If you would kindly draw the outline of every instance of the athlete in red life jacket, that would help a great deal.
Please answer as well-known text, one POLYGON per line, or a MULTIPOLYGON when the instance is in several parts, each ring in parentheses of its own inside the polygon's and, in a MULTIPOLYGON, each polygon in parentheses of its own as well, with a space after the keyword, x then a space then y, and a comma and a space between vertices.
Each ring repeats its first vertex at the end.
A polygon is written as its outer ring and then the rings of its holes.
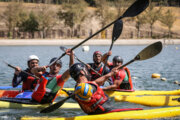
MULTIPOLYGON (((69 70, 67 70, 61 75, 57 75, 57 71, 59 71, 61 67, 61 61, 58 60, 58 61, 51 66, 50 67, 50 73, 46 73, 45 71, 46 69, 45 65, 44 67, 37 67, 32 69, 32 72, 37 76, 41 79, 40 80, 33 92, 32 95, 32 99, 37 102, 44 104, 45 103, 51 103, 55 100, 57 92, 63 88, 65 82, 69 79, 70 75, 69 74, 69 70)), ((66 52, 66 54, 70 56, 70 64, 71 66, 74 62, 74 57, 73 53, 69 48, 66 52)), ((56 59, 54 57, 51 62, 52 62, 56 59)))
MULTIPOLYGON (((103 66, 102 59, 102 53, 99 51, 95 51, 93 54, 93 59, 94 63, 88 63, 88 65, 89 65, 95 70, 102 75, 104 64, 103 66)), ((89 71, 92 77, 91 76, 91 81, 93 81, 100 77, 102 76, 100 76, 90 69, 89 70, 89 71)), ((105 67, 105 69, 103 75, 107 74, 108 72, 109 74, 109 68, 105 67)))
MULTIPOLYGON (((103 88, 103 90, 128 90, 133 91, 133 86, 130 73, 129 69, 127 67, 123 67, 125 68, 120 69, 118 73, 110 78, 112 78, 112 80, 113 84, 109 86, 103 88)), ((115 67, 120 66, 118 67, 122 66, 123 62, 123 59, 119 56, 114 56, 113 61, 113 63, 112 63, 108 61, 107 64, 107 65, 110 69, 110 70, 115 67)), ((104 62, 107 55, 111 55, 111 52, 108 53, 107 52, 104 56, 103 54, 103 60, 104 62)))
MULTIPOLYGON (((36 79, 33 77, 26 74, 22 72, 21 73, 21 69, 20 67, 16 67, 16 68, 12 82, 12 86, 14 87, 18 86, 21 82, 23 82, 22 86, 22 90, 25 91, 32 91, 35 87, 38 81, 38 79, 36 79)), ((31 68, 37 67, 39 62, 39 58, 35 55, 30 55, 27 62, 28 67, 25 71, 31 74, 32 74, 31 70, 33 69, 31 68)))
POLYGON ((113 111, 114 112, 120 111, 120 109, 116 109, 110 105, 110 103, 109 99, 105 94, 103 90, 98 86, 102 84, 108 79, 108 78, 114 75, 118 72, 117 68, 113 68, 109 73, 93 81, 88 80, 92 78, 89 77, 91 76, 84 64, 78 63, 76 63, 70 67, 70 74, 72 78, 76 81, 75 94, 75 98, 78 103, 83 111, 88 114, 98 114, 105 113, 113 111))

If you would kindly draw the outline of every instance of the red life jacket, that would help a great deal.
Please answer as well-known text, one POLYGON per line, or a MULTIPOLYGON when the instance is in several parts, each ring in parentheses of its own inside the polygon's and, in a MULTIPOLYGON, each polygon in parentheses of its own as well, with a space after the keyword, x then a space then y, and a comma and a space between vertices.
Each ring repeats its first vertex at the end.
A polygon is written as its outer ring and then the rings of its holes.
MULTIPOLYGON (((90 72, 92 77, 91 80, 92 81, 93 81, 100 77, 98 74, 91 70, 90 72)), ((103 69, 103 68, 102 66, 98 72, 101 76, 103 69)))
MULTIPOLYGON (((114 78, 114 76, 111 77, 113 81, 113 82, 118 79, 122 81, 121 85, 122 83, 123 85, 123 81, 126 76, 126 72, 128 76, 128 84, 130 85, 130 89, 128 90, 133 90, 133 86, 130 73, 129 69, 126 67, 125 67, 119 71, 114 78)), ((122 87, 121 89, 119 85, 117 89, 118 90, 123 90, 122 87)))
POLYGON ((47 102, 51 103, 55 100, 56 96, 56 93, 63 88, 64 82, 62 79, 61 75, 57 75, 59 76, 53 77, 54 78, 58 81, 56 81, 57 83, 55 87, 55 89, 58 91, 54 93, 48 91, 50 90, 47 88, 46 88, 48 84, 48 80, 43 76, 41 78, 39 82, 34 90, 33 95, 32 93, 32 98, 40 103, 49 103, 47 102), (46 102, 43 102, 44 101, 46 102))
POLYGON ((27 76, 27 78, 24 82, 23 80, 22 90, 24 91, 25 90, 32 90, 36 87, 38 80, 31 76, 27 76))
POLYGON ((87 83, 95 85, 97 89, 98 90, 94 93, 93 94, 91 97, 91 100, 89 101, 84 101, 77 98, 76 99, 79 104, 84 112, 88 114, 91 113, 95 112, 97 108, 98 108, 103 111, 105 111, 105 109, 102 105, 108 100, 108 98, 104 93, 104 92, 98 85, 93 82, 85 82, 87 83))
POLYGON ((133 85, 130 72, 128 68, 126 67, 124 67, 125 70, 128 76, 129 80, 130 87, 131 89, 129 90, 133 90, 133 85))

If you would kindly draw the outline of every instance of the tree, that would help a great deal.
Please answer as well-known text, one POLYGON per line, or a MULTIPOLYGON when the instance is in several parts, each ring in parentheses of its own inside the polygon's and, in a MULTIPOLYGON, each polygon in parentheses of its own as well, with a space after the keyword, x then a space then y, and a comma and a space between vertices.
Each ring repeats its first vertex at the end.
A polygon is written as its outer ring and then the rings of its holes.
POLYGON ((162 14, 160 21, 164 26, 168 27, 168 36, 170 39, 171 33, 171 28, 172 28, 174 23, 176 20, 176 18, 173 14, 171 10, 167 10, 164 14, 163 16, 162 14))
POLYGON ((141 13, 141 14, 135 17, 136 26, 137 32, 137 38, 141 37, 140 36, 140 27, 144 24, 146 23, 146 15, 143 13, 141 13))
POLYGON ((77 24, 78 27, 79 25, 78 29, 79 27, 78 31, 80 31, 82 22, 84 21, 87 15, 86 11, 85 11, 87 7, 87 3, 85 1, 79 0, 74 0, 72 1, 68 1, 66 4, 66 2, 62 4, 62 8, 60 8, 60 9, 57 14, 58 14, 60 20, 64 20, 65 25, 69 26, 71 29, 71 36, 72 38, 73 34, 75 24, 77 24))
POLYGON ((96 15, 100 20, 101 25, 103 28, 106 24, 110 23, 110 21, 114 20, 115 16, 113 9, 112 11, 111 9, 108 2, 105 0, 95 0, 96 2, 97 11, 96 9, 96 15))
POLYGON ((113 4, 114 2, 114 6, 117 11, 117 18, 122 15, 127 7, 128 6, 129 6, 135 1, 133 0, 114 0, 113 4))
POLYGON ((151 35, 152 38, 153 36, 153 26, 157 20, 159 20, 161 13, 162 7, 160 7, 156 8, 154 3, 150 2, 150 4, 148 8, 146 10, 146 15, 147 13, 146 19, 147 17, 147 23, 151 24, 150 25, 151 35))
POLYGON ((46 31, 52 28, 56 25, 57 15, 55 11, 53 11, 51 7, 46 5, 42 5, 38 8, 40 8, 38 12, 37 10, 37 18, 39 25, 39 30, 42 31, 43 35, 43 38, 46 38, 46 31))
POLYGON ((39 24, 37 20, 37 18, 33 12, 30 12, 29 17, 28 19, 23 22, 22 23, 20 26, 20 28, 24 31, 30 32, 32 36, 33 39, 34 37, 34 32, 40 30, 38 28, 39 24))
POLYGON ((14 2, 10 2, 5 10, 2 15, 3 19, 3 20, 5 23, 8 29, 8 37, 11 38, 12 36, 13 31, 14 31, 18 21, 19 15, 23 8, 22 4, 20 3, 14 2))

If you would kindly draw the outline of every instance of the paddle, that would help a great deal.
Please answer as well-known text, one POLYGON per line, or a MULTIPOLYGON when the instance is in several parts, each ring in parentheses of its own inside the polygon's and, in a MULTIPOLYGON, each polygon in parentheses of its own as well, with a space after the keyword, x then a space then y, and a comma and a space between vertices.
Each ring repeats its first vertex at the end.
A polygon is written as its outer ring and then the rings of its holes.
MULTIPOLYGON (((21 72, 22 72, 37 79, 38 79, 40 78, 36 76, 25 71, 21 70, 21 72)), ((4 61, 3 61, 6 65, 16 70, 16 67, 4 61)))
POLYGON ((126 66, 135 61, 139 61, 149 59, 155 56, 161 52, 162 48, 162 44, 159 40, 158 42, 156 42, 150 45, 145 48, 137 55, 136 56, 135 58, 125 64, 118 68, 120 69, 126 66))
MULTIPOLYGON (((74 53, 74 58, 78 60, 80 62, 87 66, 89 69, 89 66, 78 58, 74 53)), ((60 46, 60 49, 65 52, 67 49, 66 47, 60 46)), ((91 67, 90 68, 90 69, 100 76, 102 75, 99 73, 91 67)))
MULTIPOLYGON (((113 29, 111 46, 110 46, 109 50, 110 52, 112 48, 115 41, 118 39, 122 32, 123 27, 123 23, 122 20, 119 20, 115 22, 113 29)), ((108 55, 105 62, 103 69, 102 74, 103 75, 106 67, 109 56, 110 55, 108 55)))
MULTIPOLYGON (((150 45, 145 48, 137 55, 136 56, 136 57, 127 63, 117 69, 120 69, 126 66, 135 61, 140 60, 145 60, 153 57, 161 52, 162 48, 162 44, 159 40, 159 42, 154 43, 150 45)), ((49 106, 44 109, 39 112, 41 113, 48 113, 53 111, 57 109, 63 105, 63 103, 74 95, 74 92, 73 94, 62 100, 61 100, 54 104, 49 106)))
MULTIPOLYGON (((136 0, 125 12, 124 14, 112 22, 101 29, 95 33, 84 40, 72 48, 70 49, 72 50, 76 49, 78 47, 93 37, 99 33, 104 30, 108 27, 115 23, 117 21, 125 17, 133 17, 139 14, 147 8, 149 4, 149 0, 136 0)), ((56 61, 60 59, 64 56, 65 56, 65 53, 64 53, 54 61, 48 64, 47 67, 48 67, 55 63, 56 61)))
POLYGON ((56 102, 56 103, 49 106, 41 110, 40 113, 49 113, 57 109, 64 104, 67 100, 75 95, 74 93, 65 98, 60 101, 56 102))

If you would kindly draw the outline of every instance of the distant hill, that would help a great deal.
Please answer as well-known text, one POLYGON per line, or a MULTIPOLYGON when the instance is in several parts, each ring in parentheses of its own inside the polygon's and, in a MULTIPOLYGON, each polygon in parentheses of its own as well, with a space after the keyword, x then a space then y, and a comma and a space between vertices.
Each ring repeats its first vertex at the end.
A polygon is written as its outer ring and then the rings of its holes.
MULTIPOLYGON (((172 28, 172 32, 176 34, 178 34, 179 37, 177 38, 180 38, 180 7, 163 7, 164 10, 171 9, 176 17, 177 18, 175 23, 174 24, 172 28)), ((135 24, 132 22, 130 22, 126 21, 124 25, 123 35, 120 37, 125 38, 129 38, 126 35, 127 32, 129 37, 129 34, 132 34, 128 32, 130 31, 128 30, 135 31, 136 31, 135 24)), ((157 33, 163 33, 168 30, 167 29, 167 28, 163 26, 160 22, 156 22, 154 26, 154 31, 152 32, 157 33)), ((28 10, 31 11, 31 10, 35 11, 37 10, 39 5, 43 5, 42 3, 36 4, 38 3, 23 3, 23 5, 27 11, 28 10)), ((89 24, 88 20, 85 24, 89 30, 90 27, 94 29, 95 30, 99 29, 101 26, 99 25, 99 21, 97 19, 93 19, 91 22, 93 23, 89 25, 89 24)), ((6 8, 8 4, 8 2, 0 2, 0 13, 2 13, 6 8)), ((4 22, 0 20, 0 31, 5 30, 3 29, 7 29, 4 22)), ((146 31, 147 31, 151 30, 149 29, 149 25, 144 25, 141 29, 142 33, 146 31)), ((59 10, 57 9, 61 6, 59 5, 57 5, 49 4, 49 6, 55 10, 59 10)), ((95 11, 95 8, 90 7, 86 10, 93 12, 95 11)), ((109 35, 110 38, 111 35, 109 35)), ((57 27, 59 27, 58 25, 57 27)), ((108 33, 110 34, 112 33, 108 33)), ((132 38, 134 38, 133 36, 132 38)))

